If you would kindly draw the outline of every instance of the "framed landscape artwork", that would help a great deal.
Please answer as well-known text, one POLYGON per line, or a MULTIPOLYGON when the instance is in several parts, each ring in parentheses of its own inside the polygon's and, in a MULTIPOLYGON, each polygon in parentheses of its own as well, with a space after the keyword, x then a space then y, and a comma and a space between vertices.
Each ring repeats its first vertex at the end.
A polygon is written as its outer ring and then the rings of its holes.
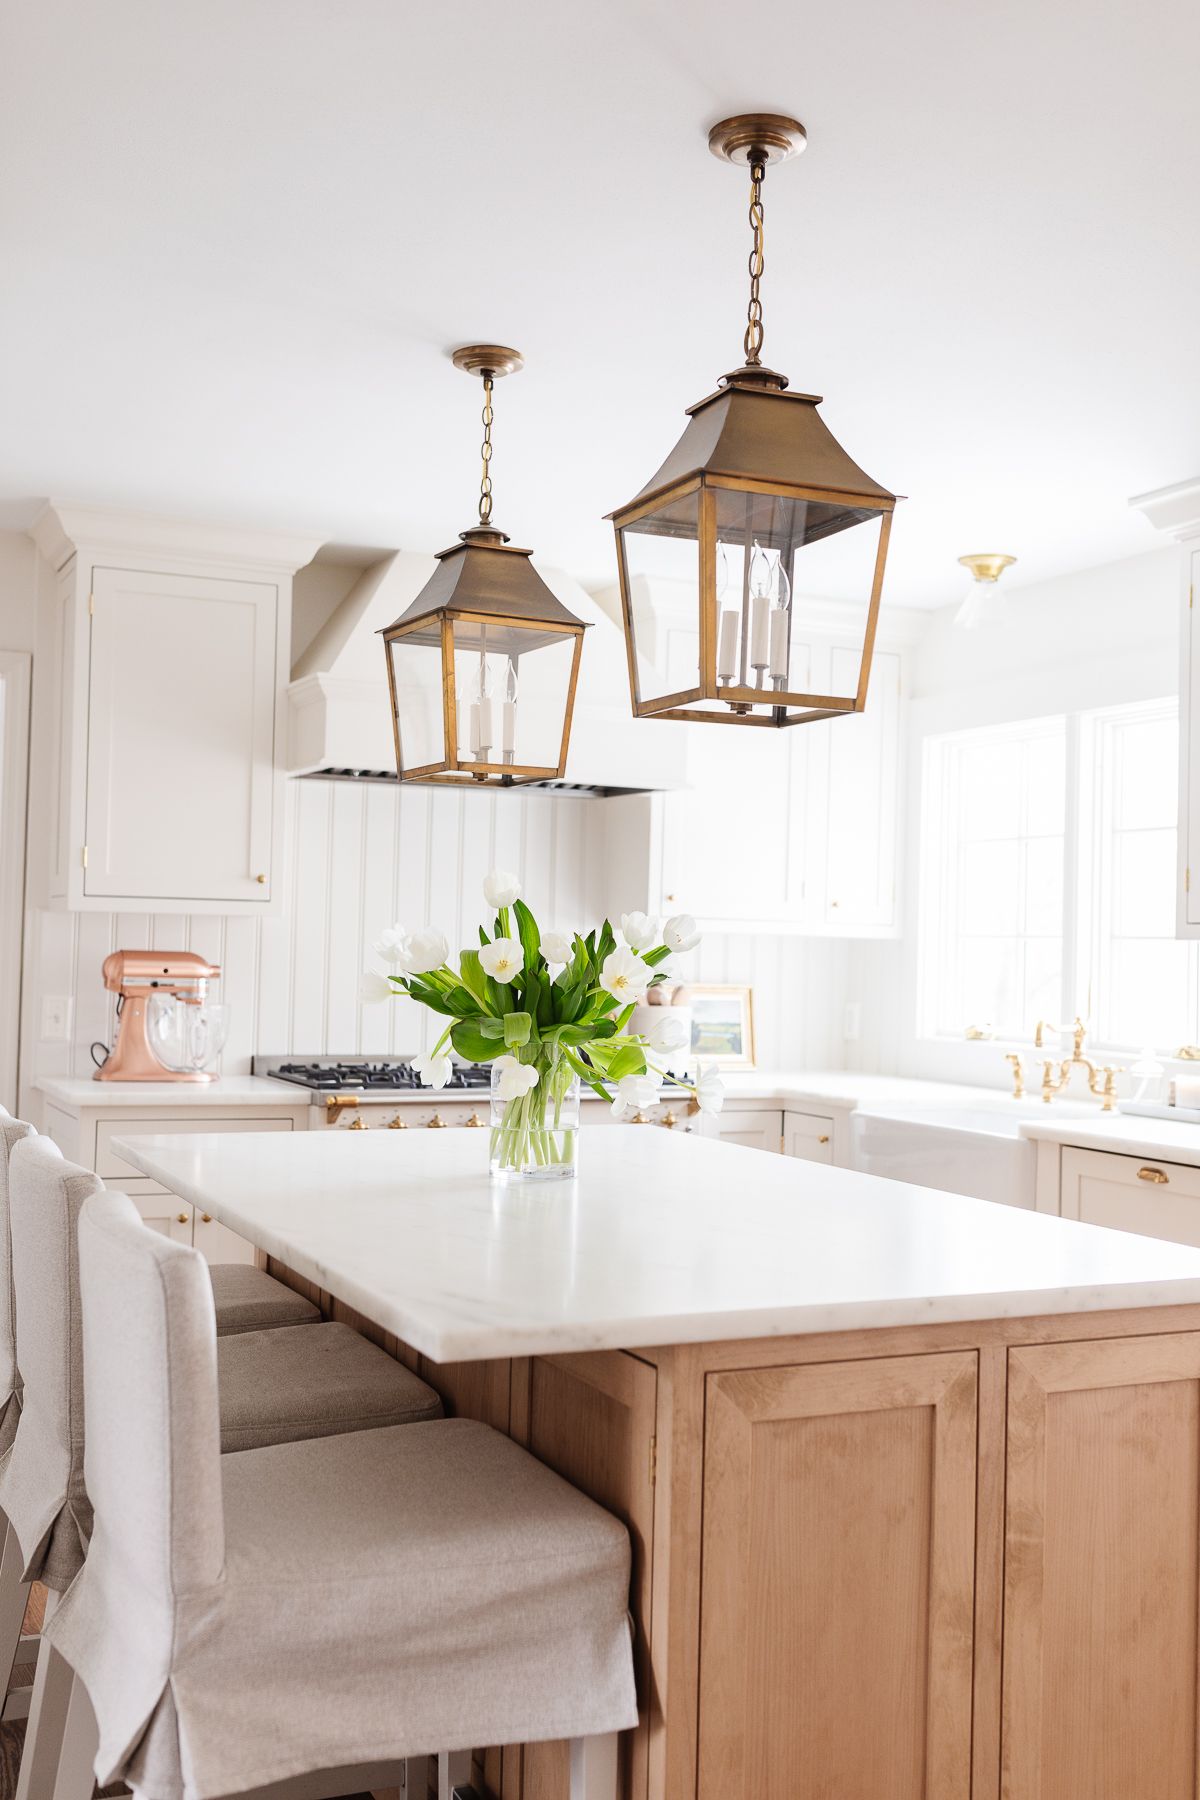
POLYGON ((752 998, 751 987, 734 985, 695 985, 688 983, 688 1002, 692 1012, 691 1051, 693 1060, 726 1069, 751 1068, 755 1062, 752 998))

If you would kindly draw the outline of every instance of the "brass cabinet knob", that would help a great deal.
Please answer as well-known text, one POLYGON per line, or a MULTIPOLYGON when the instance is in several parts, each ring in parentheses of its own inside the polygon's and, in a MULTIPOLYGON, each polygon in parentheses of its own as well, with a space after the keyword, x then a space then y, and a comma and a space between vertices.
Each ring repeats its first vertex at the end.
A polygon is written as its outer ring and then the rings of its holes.
POLYGON ((256 883, 260 885, 266 885, 267 879, 267 875, 264 873, 258 873, 255 877, 256 883))
POLYGON ((823 1145, 828 1143, 830 1139, 828 1134, 821 1134, 818 1138, 818 1142, 823 1145))
POLYGON ((366 1130, 365 1120, 360 1116, 356 1116, 349 1124, 348 1129, 353 1130, 366 1130))
POLYGON ((397 1130, 407 1129, 407 1122, 397 1113, 388 1123, 388 1129, 397 1130))
POLYGON ((465 1122, 466 1128, 479 1128, 483 1126, 485 1121, 474 1110, 465 1122))
POLYGON ((201 1222, 206 1223, 212 1222, 212 1216, 206 1212, 201 1215, 201 1222))
POLYGON ((189 1216, 187 1212, 179 1212, 176 1216, 177 1222, 184 1224, 188 1223, 189 1216))
POLYGON ((1159 1185, 1169 1185, 1169 1177, 1163 1170, 1149 1166, 1140 1168, 1137 1172, 1137 1179, 1159 1185))
POLYGON ((661 1122, 668 1129, 674 1128, 678 1122, 677 1116, 670 1109, 664 1116, 661 1122))
POLYGON ((445 1128, 446 1123, 436 1111, 427 1123, 427 1128, 434 1129, 438 1129, 445 1128))

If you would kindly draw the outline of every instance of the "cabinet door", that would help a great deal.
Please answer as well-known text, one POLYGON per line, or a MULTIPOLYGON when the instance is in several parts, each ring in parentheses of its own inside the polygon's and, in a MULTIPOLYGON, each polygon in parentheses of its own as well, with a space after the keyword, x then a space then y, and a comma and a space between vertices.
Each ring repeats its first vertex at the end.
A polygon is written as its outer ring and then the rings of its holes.
POLYGON ((253 1244, 207 1214, 197 1209, 195 1213, 193 1243, 209 1263, 244 1263, 253 1264, 256 1260, 256 1250, 253 1244))
POLYGON ((273 801, 277 588, 270 584, 97 568, 93 574, 94 611, 90 623, 85 895, 243 902, 269 899, 273 801))
POLYGON ((1200 1333, 1018 1349, 1009 1354, 1002 1761, 1002 1796, 1012 1800, 1195 1800, 1200 1774, 1197 1756, 1197 1601, 1200 1494, 1200 1333))
POLYGON ((717 1134, 721 1141, 778 1153, 781 1147, 782 1133, 782 1112, 775 1109, 734 1109, 724 1108, 717 1117, 717 1134))
POLYGON ((1200 1169, 1105 1152, 1063 1148, 1061 1162, 1061 1211, 1065 1217, 1200 1247, 1200 1169))
POLYGON ((783 1116, 783 1146, 785 1155, 831 1165, 833 1159, 833 1122, 831 1118, 786 1110, 783 1116))
MULTIPOLYGON (((530 1365, 527 1430, 513 1432, 538 1458, 621 1519, 630 1532, 633 1559, 631 1593, 640 1712, 640 1724, 621 1738, 620 1800, 644 1800, 648 1790, 648 1742, 651 1699, 648 1662, 653 1531, 654 1465, 657 1370, 620 1352, 538 1358, 530 1365)), ((523 1760, 521 1800, 569 1800, 569 1767, 567 1742, 526 1745, 523 1760)))
POLYGON ((1177 936, 1200 937, 1200 625, 1194 601, 1200 593, 1200 550, 1194 550, 1185 555, 1185 579, 1184 632, 1181 677, 1180 731, 1181 747, 1178 867, 1179 895, 1177 917, 1177 936))
POLYGON ((971 1752, 977 1357, 967 1352, 709 1375, 704 1462, 699 1759, 699 1800, 969 1800, 971 1752))
POLYGON ((142 1189, 134 1183, 127 1183, 122 1191, 127 1192, 143 1221, 152 1229, 176 1241, 190 1246, 193 1242, 193 1210, 190 1204, 170 1193, 153 1191, 153 1185, 147 1182, 142 1189))
MULTIPOLYGON (((857 928, 885 928, 896 924, 896 826, 900 797, 900 658, 894 653, 878 653, 873 660, 867 708, 863 713, 834 719, 821 729, 827 732, 825 778, 818 815, 825 817, 822 924, 831 930, 850 932, 857 928)), ((858 675, 859 653, 835 646, 831 653, 831 692, 852 691, 858 675)))

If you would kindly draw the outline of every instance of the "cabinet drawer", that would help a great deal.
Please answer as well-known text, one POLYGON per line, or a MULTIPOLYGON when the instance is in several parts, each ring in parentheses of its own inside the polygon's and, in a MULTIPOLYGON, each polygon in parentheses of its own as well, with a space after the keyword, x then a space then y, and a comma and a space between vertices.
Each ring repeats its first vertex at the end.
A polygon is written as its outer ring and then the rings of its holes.
POLYGON ((1157 1160, 1098 1151, 1066 1148, 1062 1149, 1062 1216, 1200 1247, 1200 1168, 1157 1160))
POLYGON ((782 1111, 774 1108, 756 1109, 747 1107, 738 1109, 723 1108, 717 1119, 717 1134, 721 1141, 778 1153, 781 1146, 783 1123, 782 1111))
POLYGON ((101 1121, 97 1124, 95 1172, 106 1180, 140 1176, 141 1172, 118 1156, 112 1148, 113 1140, 131 1136, 212 1133, 291 1131, 293 1123, 292 1118, 220 1118, 211 1116, 178 1118, 161 1116, 101 1121))
POLYGON ((784 1150, 787 1155, 826 1164, 833 1163, 833 1119, 820 1115, 787 1111, 783 1117, 783 1130, 784 1150))

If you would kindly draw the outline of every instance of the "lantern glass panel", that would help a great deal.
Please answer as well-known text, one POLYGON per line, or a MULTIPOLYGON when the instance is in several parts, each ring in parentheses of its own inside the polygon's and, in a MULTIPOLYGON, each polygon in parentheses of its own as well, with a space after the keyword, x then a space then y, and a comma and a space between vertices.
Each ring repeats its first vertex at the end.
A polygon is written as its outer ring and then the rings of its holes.
POLYGON ((829 635, 831 606, 841 636, 843 620, 846 642, 863 650, 884 512, 846 504, 721 488, 714 483, 716 531, 715 580, 716 589, 715 662, 718 692, 731 688, 761 692, 765 705, 773 694, 811 692, 808 651, 815 634, 829 635))
POLYGON ((698 688, 700 680, 700 559, 698 538, 699 492, 698 488, 621 527, 618 534, 639 698, 644 702, 698 688))
POLYGON ((557 771, 559 765, 577 634, 551 631, 544 625, 527 627, 457 618, 453 624, 458 761, 468 769, 557 771))
POLYGON ((401 774, 446 761, 443 704, 442 658, 440 618, 430 624, 388 640, 387 645, 395 691, 396 716, 398 723, 398 766, 401 774))

